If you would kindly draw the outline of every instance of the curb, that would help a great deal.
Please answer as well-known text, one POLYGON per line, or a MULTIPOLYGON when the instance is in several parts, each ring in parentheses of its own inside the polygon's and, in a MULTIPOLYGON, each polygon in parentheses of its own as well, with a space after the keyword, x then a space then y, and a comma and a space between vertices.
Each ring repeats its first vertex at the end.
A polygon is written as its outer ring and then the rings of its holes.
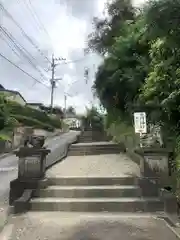
POLYGON ((4 158, 15 154, 12 152, 9 153, 7 153, 0 155, 0 160, 4 158))
POLYGON ((170 230, 174 233, 172 234, 176 234, 175 235, 179 240, 180 238, 180 227, 175 226, 174 223, 172 223, 170 219, 166 217, 158 217, 158 219, 163 220, 161 221, 165 221, 164 222, 169 229, 170 230), (177 231, 178 228, 179 231, 177 231))
POLYGON ((4 220, 1 222, 3 222, 0 227, 0 234, 1 234, 8 223, 9 216, 10 216, 12 211, 9 205, 8 207, 5 211, 4 220))

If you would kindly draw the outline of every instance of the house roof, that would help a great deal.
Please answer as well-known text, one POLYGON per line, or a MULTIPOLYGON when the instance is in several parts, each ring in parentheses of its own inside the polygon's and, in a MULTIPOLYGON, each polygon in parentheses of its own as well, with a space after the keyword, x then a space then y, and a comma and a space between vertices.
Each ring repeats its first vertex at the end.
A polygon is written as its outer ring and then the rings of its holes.
POLYGON ((11 90, 0 88, 0 92, 7 92, 12 93, 18 95, 26 102, 25 98, 20 94, 20 92, 12 90, 11 90))

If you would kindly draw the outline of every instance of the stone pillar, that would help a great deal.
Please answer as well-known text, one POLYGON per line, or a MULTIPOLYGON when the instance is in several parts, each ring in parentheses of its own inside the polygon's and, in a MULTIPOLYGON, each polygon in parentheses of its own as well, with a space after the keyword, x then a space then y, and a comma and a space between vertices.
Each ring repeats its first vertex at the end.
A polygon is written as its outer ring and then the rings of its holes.
POLYGON ((45 167, 46 161, 46 157, 50 152, 50 150, 45 148, 37 148, 31 147, 33 148, 27 147, 23 147, 14 153, 19 157, 18 166, 18 179, 21 180, 26 181, 39 180, 44 178, 46 166, 45 167))
POLYGON ((164 211, 166 215, 166 216, 170 222, 174 225, 178 227, 180 226, 179 223, 179 208, 176 196, 175 195, 172 191, 164 189, 161 189, 160 194, 161 199, 164 203, 164 211))
POLYGON ((141 156, 140 166, 141 176, 140 183, 142 190, 143 194, 146 196, 154 196, 159 194, 159 190, 170 185, 171 178, 169 172, 169 162, 170 156, 172 152, 171 150, 162 148, 140 148, 135 150, 135 152, 141 156))
POLYGON ((43 147, 44 141, 44 137, 42 136, 40 137, 35 137, 30 141, 31 147, 27 146, 22 147, 17 151, 15 151, 16 156, 19 158, 18 165, 18 178, 10 182, 10 187, 9 204, 18 206, 18 208, 23 205, 27 207, 27 203, 28 203, 31 197, 33 190, 37 188, 40 184, 43 188, 47 186, 47 182, 45 178, 46 162, 46 157, 50 151, 50 150, 43 147))

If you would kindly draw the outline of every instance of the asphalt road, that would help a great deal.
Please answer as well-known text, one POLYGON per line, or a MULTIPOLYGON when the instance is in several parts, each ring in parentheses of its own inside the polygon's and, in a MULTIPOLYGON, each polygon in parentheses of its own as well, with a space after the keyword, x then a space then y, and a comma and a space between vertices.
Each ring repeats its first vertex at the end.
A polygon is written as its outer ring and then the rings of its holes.
MULTIPOLYGON (((9 188, 10 183, 13 179, 17 178, 18 172, 18 159, 15 155, 11 155, 1 159, 0 160, 0 218, 1 220, 1 215, 5 212, 8 206, 9 188)), ((71 143, 76 137, 78 133, 74 131, 70 131, 70 132, 60 135, 62 136, 57 136, 53 138, 49 139, 46 140, 45 144, 51 151, 47 158, 47 163, 51 163, 51 161, 57 161, 63 153, 65 151, 65 147, 67 143, 71 143)), ((1 227, 1 223, 0 221, 0 225, 1 227)))

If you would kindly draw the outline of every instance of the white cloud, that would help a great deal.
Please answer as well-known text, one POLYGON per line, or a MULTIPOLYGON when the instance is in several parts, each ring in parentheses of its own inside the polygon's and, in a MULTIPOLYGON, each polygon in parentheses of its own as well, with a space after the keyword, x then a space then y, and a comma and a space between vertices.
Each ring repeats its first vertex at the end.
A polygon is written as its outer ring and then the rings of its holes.
MULTIPOLYGON (((49 35, 39 25, 32 14, 32 9, 24 5, 29 1, 11 0, 2 0, 5 7, 33 41, 38 48, 32 45, 13 22, 5 13, 0 10, 0 24, 7 29, 15 38, 36 60, 36 64, 46 69, 50 68, 50 64, 42 55, 38 49, 39 48, 43 54, 50 58, 54 49, 55 56, 60 57, 65 57, 69 61, 80 60, 69 64, 63 64, 56 68, 56 77, 61 77, 64 79, 59 82, 55 91, 55 97, 54 101, 55 105, 60 105, 64 106, 64 91, 75 97, 68 97, 67 105, 73 105, 81 112, 85 109, 85 105, 89 105, 94 100, 91 91, 91 87, 93 82, 95 70, 101 59, 96 55, 88 56, 84 59, 83 49, 85 45, 85 41, 88 33, 92 31, 92 18, 95 16, 101 16, 103 9, 105 0, 50 0, 46 1, 42 0, 31 0, 32 5, 43 23, 49 35), (90 70, 88 85, 84 82, 84 70, 87 66, 90 70)), ((0 63, 1 79, 0 83, 9 89, 16 89, 20 91, 27 101, 42 102, 46 104, 50 104, 50 90, 41 84, 36 82, 14 67, 6 61, 0 58, 0 63)), ((1 47, 0 52, 9 59, 39 80, 46 83, 49 87, 49 80, 51 76, 51 72, 46 73, 46 79, 42 78, 39 74, 22 55, 19 57, 12 52, 13 44, 3 35, 6 41, 0 38, 0 43, 1 47), (7 45, 8 40, 9 46, 7 45)))
MULTIPOLYGON (((91 19, 95 13, 96 5, 96 1, 93 1, 94 7, 89 7, 84 4, 82 8, 86 10, 86 14, 81 10, 82 4, 79 5, 73 9, 72 14, 69 14, 69 10, 60 4, 59 1, 49 0, 44 2, 43 0, 36 1, 32 0, 32 4, 50 36, 50 42, 48 36, 43 30, 39 28, 26 5, 20 1, 6 1, 4 0, 3 3, 6 9, 11 13, 13 17, 20 25, 41 50, 46 55, 50 58, 52 53, 51 44, 52 43, 56 57, 66 57, 68 61, 77 60, 84 57, 83 52, 88 27, 91 23, 91 19)), ((84 67, 89 64, 86 59, 83 61, 66 65, 62 65, 57 68, 56 73, 56 77, 63 77, 63 81, 59 82, 58 86, 55 91, 55 104, 63 104, 63 91, 70 91, 70 95, 77 92, 77 85, 78 87, 78 94, 73 101, 67 101, 71 104, 76 104, 79 109, 83 108, 83 105, 91 99, 91 94, 90 90, 91 86, 84 86, 84 67), (77 84, 71 85, 73 81, 77 81, 77 84)), ((32 101, 43 102, 47 104, 50 102, 50 92, 47 88, 28 77, 23 73, 8 63, 4 60, 0 59, 1 82, 6 88, 13 89, 15 88, 20 91, 27 101, 32 101)), ((7 17, 5 13, 3 13, 3 19, 1 16, 1 24, 19 41, 21 45, 29 51, 37 61, 37 64, 44 68, 48 69, 51 65, 43 58, 38 49, 33 46, 29 42, 22 34, 18 27, 14 24, 12 20, 7 17)), ((10 49, 7 43, 0 39, 1 48, 0 52, 6 56, 9 59, 29 73, 34 77, 43 82, 45 79, 40 78, 40 74, 21 56, 20 58, 13 53, 11 48, 14 48, 13 44, 9 42, 10 44, 10 49)), ((51 73, 49 72, 46 77, 50 78, 51 73)), ((48 79, 44 81, 49 85, 48 79)), ((92 5, 92 1, 89 1, 90 6, 92 5)))

